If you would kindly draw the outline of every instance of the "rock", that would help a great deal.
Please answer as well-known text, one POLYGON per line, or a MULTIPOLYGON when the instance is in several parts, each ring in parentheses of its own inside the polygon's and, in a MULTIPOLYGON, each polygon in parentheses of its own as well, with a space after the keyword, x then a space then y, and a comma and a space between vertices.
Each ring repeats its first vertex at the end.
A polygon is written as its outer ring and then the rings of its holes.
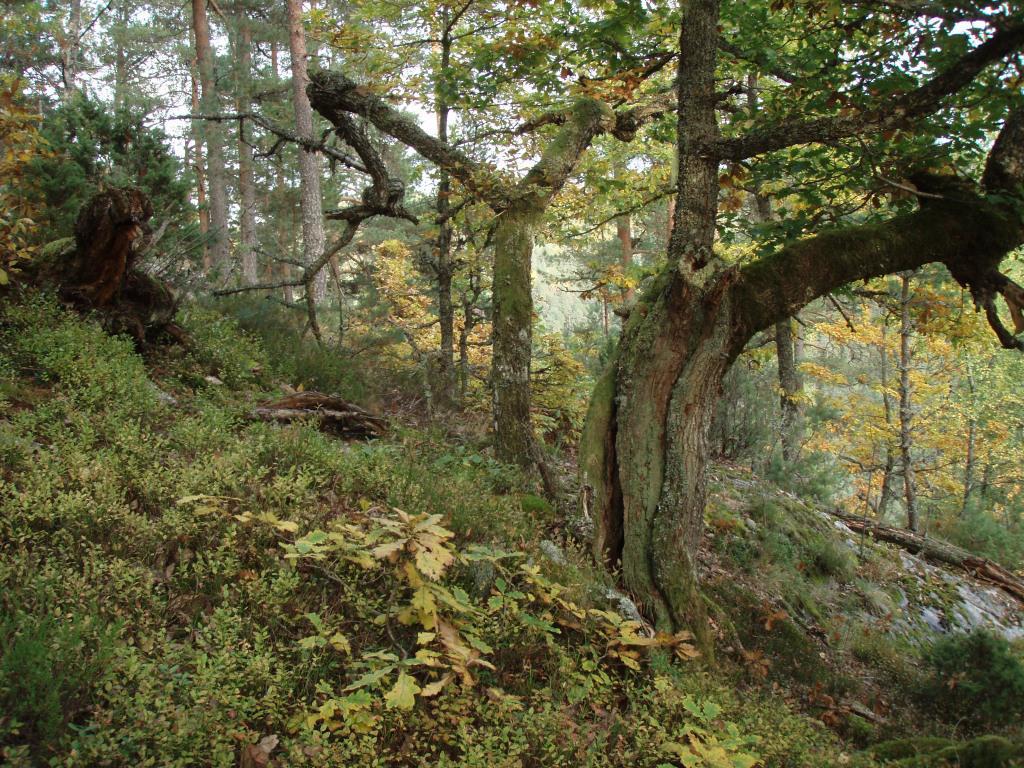
POLYGON ((556 565, 562 566, 566 564, 566 558, 564 554, 557 544, 549 540, 542 540, 539 545, 540 552, 549 560, 556 565))
POLYGON ((652 630, 642 615, 637 605, 628 595, 614 588, 607 588, 604 593, 604 597, 614 606, 616 610, 623 618, 640 623, 650 632, 652 630))

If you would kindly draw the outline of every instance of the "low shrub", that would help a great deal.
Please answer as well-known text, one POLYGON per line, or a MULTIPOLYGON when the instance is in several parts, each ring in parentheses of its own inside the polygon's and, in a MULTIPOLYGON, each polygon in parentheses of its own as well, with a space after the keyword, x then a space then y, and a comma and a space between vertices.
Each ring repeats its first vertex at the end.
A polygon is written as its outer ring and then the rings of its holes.
POLYGON ((932 672, 930 679, 923 685, 920 694, 924 704, 946 719, 963 723, 974 729, 1000 726, 1013 722, 1024 713, 1024 664, 1005 639, 988 631, 977 630, 969 634, 953 635, 939 640, 925 653, 925 659, 932 672))

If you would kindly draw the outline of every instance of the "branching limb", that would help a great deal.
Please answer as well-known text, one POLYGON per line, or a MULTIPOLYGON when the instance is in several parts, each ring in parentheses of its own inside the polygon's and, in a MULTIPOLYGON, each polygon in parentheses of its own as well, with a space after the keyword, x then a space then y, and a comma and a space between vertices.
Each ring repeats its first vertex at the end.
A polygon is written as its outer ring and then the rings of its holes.
POLYGON ((718 140, 714 149, 716 156, 723 160, 735 161, 795 145, 835 141, 871 130, 881 131, 898 127, 937 111, 947 97, 969 85, 983 69, 1017 51, 1024 45, 1024 24, 999 30, 988 40, 961 57, 949 67, 913 91, 893 96, 851 115, 815 118, 808 120, 789 120, 740 137, 718 140))

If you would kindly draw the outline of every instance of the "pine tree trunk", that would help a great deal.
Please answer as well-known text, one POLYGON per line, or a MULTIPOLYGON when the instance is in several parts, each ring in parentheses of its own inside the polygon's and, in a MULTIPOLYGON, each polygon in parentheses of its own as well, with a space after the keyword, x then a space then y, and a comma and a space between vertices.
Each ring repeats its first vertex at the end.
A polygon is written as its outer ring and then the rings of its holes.
MULTIPOLYGON (((280 258, 292 254, 288 244, 287 230, 290 217, 284 216, 283 212, 279 210, 276 223, 276 240, 280 258)), ((276 162, 275 181, 275 190, 280 201, 290 202, 290 192, 286 183, 283 160, 279 155, 276 162)), ((280 82, 278 47, 277 40, 272 40, 270 45, 271 67, 275 84, 280 82)), ((280 271, 280 280, 286 282, 292 279, 291 265, 283 260, 278 262, 280 271)), ((283 290, 283 299, 288 304, 294 303, 294 292, 292 286, 286 286, 283 290)))
MULTIPOLYGON (((303 262, 311 265, 322 256, 325 246, 325 236, 322 209, 321 178, 321 163, 317 153, 299 147, 299 164, 301 191, 300 201, 303 239, 303 262)), ((309 82, 306 61, 306 47, 301 0, 288 0, 288 17, 293 89, 293 105, 298 133, 305 138, 314 139, 311 106, 305 90, 309 82)), ((312 295, 306 298, 314 302, 322 300, 326 290, 326 272, 322 270, 312 281, 312 295)))
MULTIPOLYGON (((192 130, 195 147, 193 166, 196 178, 196 194, 200 233, 202 237, 202 260, 205 272, 209 272, 212 267, 212 261, 208 243, 208 237, 210 226, 209 210, 206 197, 205 169, 203 151, 203 132, 201 121, 192 121, 192 130)), ((200 113, 199 84, 196 72, 195 61, 190 65, 191 73, 191 98, 193 114, 200 113)))
POLYGON ((912 273, 902 273, 901 278, 900 315, 901 320, 900 333, 900 447, 908 530, 918 532, 919 525, 913 454, 913 424, 912 397, 910 375, 912 360, 911 344, 913 332, 913 324, 910 310, 912 273))
MULTIPOLYGON (((210 253, 213 268, 223 277, 230 271, 230 240, 229 236, 225 165, 220 126, 214 121, 199 121, 201 134, 206 145, 207 165, 207 177, 209 188, 209 233, 211 238, 210 253)), ((214 78, 214 60, 205 0, 192 0, 193 24, 195 39, 197 64, 201 89, 201 108, 203 113, 209 115, 219 114, 219 107, 214 78)))
POLYGON ((118 26, 115 39, 114 103, 115 109, 123 108, 126 102, 128 77, 125 44, 129 30, 130 8, 128 0, 121 0, 118 11, 118 26))
MULTIPOLYGON (((454 333, 454 308, 452 297, 453 262, 451 251, 452 230, 450 197, 451 193, 451 183, 449 173, 441 168, 436 203, 436 210, 440 222, 436 245, 436 276, 438 296, 438 314, 440 333, 437 398, 437 404, 445 410, 455 405, 454 333)), ((442 8, 441 60, 437 91, 436 106, 439 139, 447 143, 449 112, 448 96, 450 61, 452 42, 450 35, 448 5, 442 8)))
MULTIPOLYGON (((239 197, 240 201, 239 224, 239 255, 241 263, 243 284, 254 285, 259 281, 256 248, 256 191, 254 177, 253 150, 245 135, 245 121, 239 121, 238 151, 239 157, 239 197)), ((244 12, 239 20, 237 52, 238 62, 238 75, 236 81, 236 103, 238 111, 244 113, 249 111, 252 61, 252 31, 244 12)))

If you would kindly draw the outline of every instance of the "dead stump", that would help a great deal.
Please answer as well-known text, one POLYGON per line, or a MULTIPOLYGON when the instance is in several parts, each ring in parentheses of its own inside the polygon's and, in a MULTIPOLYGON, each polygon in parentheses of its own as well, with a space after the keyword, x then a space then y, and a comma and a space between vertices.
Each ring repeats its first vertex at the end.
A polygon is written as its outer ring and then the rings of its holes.
POLYGON ((150 243, 151 233, 148 223, 153 214, 152 205, 143 191, 134 187, 108 188, 94 195, 80 210, 76 223, 74 237, 52 243, 46 246, 28 272, 31 282, 55 287, 60 297, 80 310, 97 312, 109 332, 131 335, 138 344, 156 341, 162 337, 185 341, 185 333, 172 322, 177 309, 177 300, 169 286, 137 268, 136 264, 150 243))

